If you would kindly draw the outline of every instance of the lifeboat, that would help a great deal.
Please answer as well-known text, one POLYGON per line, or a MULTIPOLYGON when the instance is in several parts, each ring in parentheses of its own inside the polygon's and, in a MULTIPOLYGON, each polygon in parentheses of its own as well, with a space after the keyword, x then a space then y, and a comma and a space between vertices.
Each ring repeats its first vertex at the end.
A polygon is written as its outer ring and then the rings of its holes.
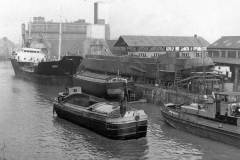
POLYGON ((134 139, 146 136, 147 130, 148 118, 143 110, 138 110, 126 105, 127 101, 115 102, 108 102, 102 99, 95 97, 89 95, 82 92, 80 87, 74 87, 66 90, 66 92, 59 93, 57 100, 54 104, 53 111, 56 112, 58 117, 62 118, 94 131, 104 136, 108 137, 112 139, 134 139))

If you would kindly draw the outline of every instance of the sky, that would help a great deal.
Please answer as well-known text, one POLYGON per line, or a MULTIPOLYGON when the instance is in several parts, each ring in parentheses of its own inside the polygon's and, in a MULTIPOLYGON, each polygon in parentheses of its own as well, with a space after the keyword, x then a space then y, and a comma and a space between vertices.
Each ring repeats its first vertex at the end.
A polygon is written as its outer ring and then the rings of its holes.
MULTIPOLYGON (((165 36, 192 36, 196 34, 204 38, 211 43, 223 36, 240 36, 240 11, 239 13, 240 4, 240 0, 99 0, 99 18, 104 18, 110 24, 111 30, 111 38, 116 39, 121 35, 142 35, 165 36)), ((79 19, 86 19, 87 22, 93 23, 93 6, 94 0, 0 0, 0 38, 5 36, 16 43, 19 43, 21 39, 21 23, 27 23, 33 16, 43 16, 46 20, 61 21, 66 21, 70 22, 79 19)))

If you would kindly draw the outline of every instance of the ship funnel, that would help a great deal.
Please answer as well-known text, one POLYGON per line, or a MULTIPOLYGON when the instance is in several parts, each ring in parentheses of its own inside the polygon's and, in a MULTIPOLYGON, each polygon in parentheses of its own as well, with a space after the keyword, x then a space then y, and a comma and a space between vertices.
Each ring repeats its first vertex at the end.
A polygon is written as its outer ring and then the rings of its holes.
POLYGON ((94 5, 94 24, 97 24, 98 22, 98 2, 95 2, 94 5))

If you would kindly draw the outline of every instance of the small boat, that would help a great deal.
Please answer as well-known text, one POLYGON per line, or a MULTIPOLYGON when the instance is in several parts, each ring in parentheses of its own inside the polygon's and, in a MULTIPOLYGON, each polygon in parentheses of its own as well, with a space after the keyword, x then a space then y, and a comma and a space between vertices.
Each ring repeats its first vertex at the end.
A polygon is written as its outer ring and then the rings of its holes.
POLYGON ((91 96, 82 92, 80 87, 74 87, 67 89, 65 93, 60 93, 58 97, 58 101, 54 103, 53 110, 57 113, 58 117, 65 119, 89 129, 90 129, 104 136, 108 137, 112 139, 130 139, 144 137, 146 136, 147 130, 148 117, 143 110, 138 110, 134 109, 127 105, 125 100, 120 103, 116 102, 111 102, 111 103, 99 98, 91 96))
POLYGON ((161 112, 164 119, 168 124, 175 128, 190 132, 190 133, 195 134, 199 136, 209 138, 221 142, 239 147, 240 147, 240 92, 217 92, 210 96, 206 95, 202 97, 202 103, 180 104, 168 103, 161 107, 161 112))

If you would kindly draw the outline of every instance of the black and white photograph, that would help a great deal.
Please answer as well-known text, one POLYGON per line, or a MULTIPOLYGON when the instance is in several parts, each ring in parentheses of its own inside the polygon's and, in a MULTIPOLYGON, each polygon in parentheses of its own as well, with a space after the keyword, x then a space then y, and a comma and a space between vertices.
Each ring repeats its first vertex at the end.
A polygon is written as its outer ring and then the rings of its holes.
POLYGON ((0 160, 240 160, 240 24, 240 0, 234 0, 7 0, 0 0, 0 160))

